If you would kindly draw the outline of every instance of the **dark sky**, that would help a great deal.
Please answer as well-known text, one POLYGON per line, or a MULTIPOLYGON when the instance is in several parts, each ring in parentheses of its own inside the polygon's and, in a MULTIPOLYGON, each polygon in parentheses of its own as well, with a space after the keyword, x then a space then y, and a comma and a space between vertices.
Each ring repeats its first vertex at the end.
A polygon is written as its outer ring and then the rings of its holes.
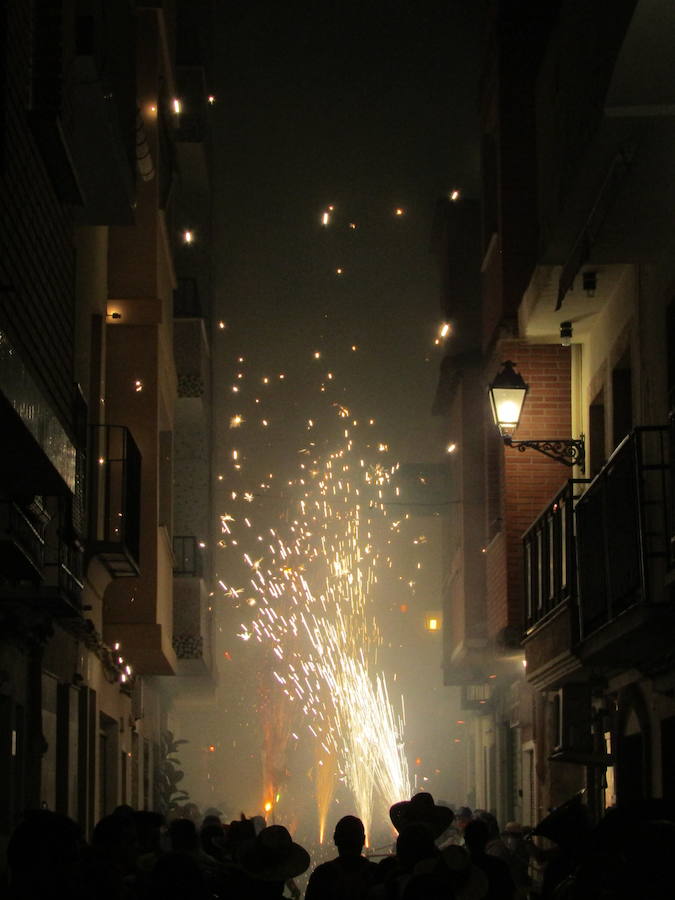
MULTIPOLYGON (((474 194, 478 180, 477 89, 482 31, 481 2, 260 3, 249 2, 218 4, 215 81, 214 227, 216 260, 214 319, 227 321, 227 330, 214 333, 214 387, 217 415, 217 471, 225 473, 216 496, 217 511, 227 509, 229 493, 243 476, 230 470, 232 448, 236 446, 256 478, 272 468, 280 480, 297 461, 299 421, 320 413, 327 397, 316 392, 328 370, 336 374, 327 399, 377 419, 378 439, 391 444, 393 459, 440 460, 443 454, 442 436, 430 410, 442 350, 432 345, 440 322, 438 265, 429 248, 435 202, 455 187, 474 194), (253 407, 262 374, 277 380, 280 372, 286 375, 253 407), (234 432, 226 424, 237 411, 248 416, 246 426, 234 432), (268 433, 252 425, 257 414, 276 420, 268 433), (319 218, 330 203, 335 207, 330 227, 323 229, 319 218), (242 373, 241 393, 232 395, 238 371, 242 373)), ((256 797, 260 739, 250 701, 258 661, 251 655, 248 666, 237 647, 232 667, 225 664, 219 744, 231 748, 224 764, 239 774, 222 787, 235 812, 256 797)), ((420 671, 419 689, 426 680, 426 702, 443 702, 439 653, 422 661, 413 647, 408 658, 396 634, 392 648, 398 673, 420 671)), ((231 632, 238 613, 220 615, 219 654, 237 644, 231 632)), ((436 719, 425 734, 416 734, 417 749, 432 741, 439 759, 443 754, 436 719)), ((226 557, 218 557, 219 577, 233 577, 226 557)), ((408 708, 426 709, 411 692, 408 708)))

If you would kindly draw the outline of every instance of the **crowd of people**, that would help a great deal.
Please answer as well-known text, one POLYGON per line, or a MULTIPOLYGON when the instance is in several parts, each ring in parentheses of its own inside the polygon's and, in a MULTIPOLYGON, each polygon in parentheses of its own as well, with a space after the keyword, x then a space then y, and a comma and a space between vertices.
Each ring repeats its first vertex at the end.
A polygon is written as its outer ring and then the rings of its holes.
POLYGON ((198 823, 185 815, 166 823, 163 815, 122 806, 98 822, 87 844, 75 822, 64 815, 44 809, 26 813, 12 834, 7 849, 7 873, 3 893, 15 900, 48 900, 53 897, 87 900, 274 900, 284 897, 300 900, 302 892, 295 879, 309 873, 304 900, 564 900, 663 900, 675 897, 675 877, 671 874, 675 848, 675 823, 658 807, 633 811, 610 809, 595 828, 579 795, 552 812, 528 833, 516 822, 507 823, 502 831, 491 812, 438 805, 428 792, 392 805, 389 818, 398 835, 390 853, 376 860, 364 852, 366 836, 362 821, 352 814, 341 817, 332 833, 337 855, 312 867, 310 853, 281 825, 267 825, 261 817, 245 817, 224 824, 217 810, 212 810, 198 823), (531 879, 533 861, 544 877, 536 885, 531 879), (532 840, 532 836, 547 838, 547 848, 532 840))

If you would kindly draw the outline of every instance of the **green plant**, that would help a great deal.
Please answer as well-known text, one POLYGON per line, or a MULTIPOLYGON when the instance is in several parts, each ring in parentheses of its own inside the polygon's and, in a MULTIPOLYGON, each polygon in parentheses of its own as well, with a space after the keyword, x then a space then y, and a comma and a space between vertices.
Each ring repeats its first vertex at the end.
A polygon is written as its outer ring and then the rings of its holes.
POLYGON ((189 794, 178 786, 183 779, 185 774, 181 767, 181 762, 175 755, 179 746, 189 742, 184 739, 176 740, 172 732, 167 730, 161 734, 154 780, 156 801, 159 812, 166 814, 176 809, 189 800, 189 794))

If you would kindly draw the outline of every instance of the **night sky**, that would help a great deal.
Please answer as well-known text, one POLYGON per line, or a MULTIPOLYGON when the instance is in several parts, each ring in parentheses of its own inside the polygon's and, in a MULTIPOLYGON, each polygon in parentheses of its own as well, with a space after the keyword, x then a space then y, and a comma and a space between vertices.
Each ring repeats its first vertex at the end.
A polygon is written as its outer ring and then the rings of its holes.
MULTIPOLYGON (((215 513, 233 515, 233 535, 242 523, 241 495, 248 489, 257 496, 248 504, 254 527, 287 526, 289 504, 298 491, 298 465, 303 449, 318 459, 343 435, 335 411, 344 405, 361 428, 372 418, 372 431, 359 439, 369 455, 380 441, 387 444, 386 462, 441 461, 444 453, 443 425, 429 414, 443 348, 433 345, 441 320, 437 263, 430 249, 434 203, 454 188, 475 196, 478 181, 477 96, 482 32, 481 3, 222 3, 215 36, 214 234, 215 258, 213 354, 217 452, 214 467, 215 513), (324 228, 320 216, 332 205, 330 224, 324 228), (235 414, 245 416, 241 427, 229 427, 235 414)), ((377 552, 394 560, 370 598, 382 639, 377 665, 385 672, 393 702, 404 690, 408 721, 404 737, 413 781, 415 756, 419 753, 432 774, 448 762, 443 719, 454 716, 443 688, 438 637, 430 654, 401 620, 400 605, 419 603, 421 608, 440 608, 438 539, 423 550, 426 573, 412 589, 403 582, 422 549, 411 549, 413 534, 439 526, 421 518, 388 537, 391 521, 376 525, 377 552)), ((238 640, 235 631, 250 611, 240 605, 249 589, 236 598, 217 591, 220 721, 206 723, 203 737, 218 748, 210 764, 214 799, 231 814, 261 812, 261 736, 275 704, 268 649, 238 640)), ((284 790, 296 799, 292 817, 287 806, 280 818, 309 837, 314 826, 309 810, 299 808, 299 797, 313 790, 312 749, 303 724, 292 724, 299 736, 280 763, 285 770, 284 790)), ((235 589, 244 577, 230 545, 216 550, 218 578, 235 589)), ((454 781, 446 772, 431 783, 436 797, 454 790, 454 781)), ((350 810, 348 793, 338 791, 332 822, 350 810)))

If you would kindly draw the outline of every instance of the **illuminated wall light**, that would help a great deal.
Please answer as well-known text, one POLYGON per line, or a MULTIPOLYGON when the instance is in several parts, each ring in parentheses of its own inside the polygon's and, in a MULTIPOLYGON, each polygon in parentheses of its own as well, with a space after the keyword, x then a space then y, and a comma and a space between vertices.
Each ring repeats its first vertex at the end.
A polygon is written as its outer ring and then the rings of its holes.
POLYGON ((194 235, 193 231, 189 230, 185 230, 183 233, 183 242, 188 245, 194 243, 194 235))
POLYGON ((446 449, 446 452, 450 454, 454 452, 456 452, 455 451, 457 447, 456 443, 449 443, 446 449))
POLYGON ((226 327, 226 323, 222 320, 221 319, 218 323, 218 327, 220 330, 224 330, 226 327))
POLYGON ((142 380, 138 379, 134 382, 135 393, 136 392, 141 392, 143 389, 143 384, 142 380))
POLYGON ((216 101, 216 97, 213 95, 209 95, 207 99, 207 101, 210 105, 214 105, 216 101))
POLYGON ((458 189, 454 189, 449 193, 449 198, 452 202, 456 202, 460 199, 461 193, 458 189))
POLYGON ((433 613, 428 613, 425 617, 425 630, 435 632, 442 630, 441 629, 442 620, 440 614, 435 612, 433 613))
POLYGON ((330 219, 330 215, 328 211, 324 211, 322 215, 322 225, 327 226, 329 223, 330 219))
POLYGON ((204 549, 206 547, 206 543, 202 541, 201 540, 198 544, 198 546, 202 549, 204 549))
POLYGON ((451 325, 447 322, 442 324, 440 331, 440 337, 443 338, 447 337, 451 330, 451 325))
POLYGON ((404 215, 404 211, 403 208, 396 208, 395 211, 395 215, 399 217, 403 216, 404 215))
POLYGON ((99 465, 104 465, 105 463, 105 458, 101 457, 99 457, 98 461, 99 465))
POLYGON ((337 268, 336 270, 336 274, 338 275, 342 275, 343 273, 343 269, 341 268, 337 268))
POLYGON ((176 115, 180 115, 182 111, 182 101, 178 98, 173 98, 172 105, 173 111, 176 115))

